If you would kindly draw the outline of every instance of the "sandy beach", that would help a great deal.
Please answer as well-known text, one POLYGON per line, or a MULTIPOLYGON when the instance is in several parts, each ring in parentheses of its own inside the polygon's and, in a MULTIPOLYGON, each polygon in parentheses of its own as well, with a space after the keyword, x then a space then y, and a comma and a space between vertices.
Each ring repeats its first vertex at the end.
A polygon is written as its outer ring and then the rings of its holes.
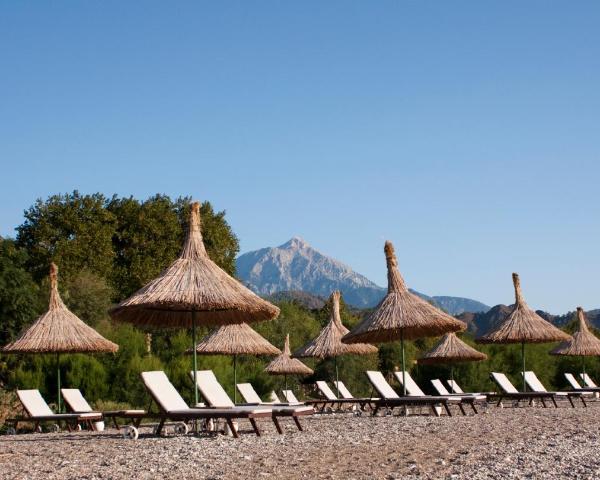
POLYGON ((0 437, 0 477, 4 479, 55 479, 158 478, 177 477, 214 479, 237 478, 341 479, 362 478, 531 478, 591 478, 600 476, 600 460, 597 455, 599 436, 597 425, 598 404, 586 408, 490 408, 488 413, 465 417, 357 417, 346 414, 322 415, 304 421, 306 432, 298 432, 288 422, 285 435, 279 436, 268 422, 261 422, 265 436, 242 435, 240 439, 222 436, 212 437, 174 436, 159 438, 148 435, 149 429, 136 441, 125 441, 114 429, 102 433, 24 434, 0 437))

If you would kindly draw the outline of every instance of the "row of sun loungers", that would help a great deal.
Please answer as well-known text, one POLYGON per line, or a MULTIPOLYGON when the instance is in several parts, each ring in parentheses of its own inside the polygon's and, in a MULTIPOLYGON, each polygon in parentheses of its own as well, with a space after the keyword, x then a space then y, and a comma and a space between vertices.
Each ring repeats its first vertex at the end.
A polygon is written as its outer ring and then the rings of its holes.
POLYGON ((167 422, 176 422, 177 433, 188 433, 188 422, 223 420, 227 424, 232 435, 238 438, 237 420, 248 420, 255 435, 262 435, 256 419, 270 418, 279 434, 283 433, 279 420, 284 416, 293 419, 298 430, 302 431, 300 417, 313 414, 315 409, 321 413, 334 409, 342 410, 348 407, 360 413, 369 409, 374 416, 383 409, 391 414, 395 408, 426 407, 437 417, 444 411, 451 417, 453 406, 457 407, 462 414, 466 416, 465 406, 471 407, 474 413, 478 413, 477 406, 492 401, 501 407, 503 400, 510 400, 517 404, 524 399, 531 405, 538 399, 544 408, 550 403, 558 408, 557 400, 566 399, 574 409, 576 398, 586 407, 586 399, 598 393, 600 389, 587 374, 581 374, 582 386, 570 372, 564 376, 574 390, 555 392, 547 391, 533 371, 524 372, 524 379, 530 391, 520 393, 504 374, 492 371, 490 378, 499 387, 499 392, 465 393, 455 380, 447 380, 448 389, 439 378, 430 381, 438 395, 426 395, 407 372, 394 372, 400 387, 405 380, 407 396, 399 396, 380 371, 367 371, 366 375, 378 397, 355 398, 342 381, 334 382, 337 396, 326 381, 315 382, 322 398, 300 402, 291 390, 283 390, 284 402, 273 391, 271 401, 263 402, 250 383, 237 384, 237 388, 246 403, 234 404, 211 370, 196 372, 197 384, 205 403, 190 408, 162 371, 142 372, 141 378, 152 400, 149 410, 119 410, 99 412, 93 410, 78 389, 61 389, 63 398, 72 413, 56 414, 49 407, 38 390, 19 390, 17 394, 23 407, 23 415, 6 421, 16 430, 20 422, 32 422, 36 431, 42 423, 64 424, 69 431, 85 426, 94 430, 98 422, 107 421, 119 428, 118 419, 130 424, 124 433, 137 439, 138 428, 143 420, 157 420, 154 432, 160 436, 167 422), (152 404, 156 405, 156 411, 152 412, 152 404))

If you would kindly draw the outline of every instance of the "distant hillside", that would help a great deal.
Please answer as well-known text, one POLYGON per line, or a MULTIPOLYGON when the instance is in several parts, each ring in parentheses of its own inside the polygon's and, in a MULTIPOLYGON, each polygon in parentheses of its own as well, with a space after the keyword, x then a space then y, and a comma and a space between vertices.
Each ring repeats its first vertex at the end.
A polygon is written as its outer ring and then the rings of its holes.
MULTIPOLYGON (((500 304, 493 307, 486 312, 477 313, 465 312, 457 316, 457 318, 467 323, 468 327, 468 331, 477 336, 483 335, 494 329, 507 317, 513 307, 500 304)), ((552 315, 538 309, 537 313, 543 318, 549 321, 560 328, 564 328, 568 324, 574 320, 574 311, 563 315, 552 315)), ((591 325, 596 328, 600 328, 600 308, 586 312, 586 318, 591 325)))
MULTIPOLYGON (((357 308, 371 308, 378 304, 387 291, 340 261, 322 254, 298 236, 278 247, 270 247, 246 253, 238 257, 236 265, 238 278, 250 288, 262 296, 271 296, 284 291, 284 297, 291 295, 296 300, 313 305, 314 299, 301 297, 300 292, 325 299, 336 289, 341 291, 346 303, 357 308)), ((414 291, 412 292, 439 306, 453 315, 468 311, 478 312, 487 311, 489 307, 479 302, 467 298, 443 296, 432 297, 414 291)))
POLYGON ((265 297, 267 300, 275 302, 287 301, 296 303, 309 310, 322 309, 326 302, 326 299, 322 297, 305 292, 299 291, 281 291, 265 297))

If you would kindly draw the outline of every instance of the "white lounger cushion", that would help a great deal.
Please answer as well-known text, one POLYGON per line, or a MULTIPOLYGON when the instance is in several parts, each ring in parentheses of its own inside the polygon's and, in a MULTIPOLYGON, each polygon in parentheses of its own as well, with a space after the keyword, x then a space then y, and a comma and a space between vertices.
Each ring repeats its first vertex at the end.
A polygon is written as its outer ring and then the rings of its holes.
POLYGON ((321 393, 324 395, 327 400, 337 400, 337 397, 326 382, 324 381, 316 381, 316 384, 321 393))
POLYGON ((141 372, 142 379, 146 387, 159 404, 162 409, 166 412, 174 411, 189 410, 188 406, 184 400, 163 371, 152 371, 148 372, 141 372))
POLYGON ((31 417, 42 417, 55 415, 50 408, 41 395, 38 389, 34 389, 32 390, 17 390, 17 394, 24 408, 31 417))
POLYGON ((271 392, 269 395, 270 401, 276 403, 282 403, 275 391, 271 391, 271 392))
POLYGON ((284 397, 288 403, 292 404, 296 404, 300 403, 298 399, 296 397, 292 390, 282 390, 284 397))
POLYGON ((453 393, 457 394, 461 394, 464 393, 464 392, 455 380, 447 380, 447 382, 452 392, 453 393))
POLYGON ((564 375, 566 379, 574 390, 577 390, 582 389, 582 386, 578 383, 573 374, 569 373, 565 373, 564 375))
POLYGON ((580 376, 586 386, 592 388, 598 388, 594 381, 591 379, 587 373, 581 373, 580 376))
POLYGON ((258 404, 263 403, 261 399, 254 389, 250 383, 240 383, 242 384, 237 384, 237 388, 246 403, 254 403, 258 404))
POLYGON ((343 399, 352 399, 354 398, 350 391, 346 388, 345 384, 341 381, 335 381, 333 382, 340 394, 343 399))
POLYGON ((533 371, 526 371, 521 373, 524 377, 526 383, 532 391, 541 393, 544 392, 548 392, 544 386, 533 371))
MULTIPOLYGON (((230 408, 236 406, 218 381, 212 370, 196 371, 196 380, 197 386, 206 402, 212 407, 223 408, 230 408)), ((191 374, 192 380, 194 377, 194 373, 192 370, 191 374)))
POLYGON ((519 392, 510 381, 505 374, 497 372, 492 372, 491 375, 494 380, 497 384, 503 391, 505 393, 511 394, 515 393, 519 393, 519 392))
POLYGON ((433 386, 440 396, 441 395, 450 395, 450 392, 447 390, 439 379, 432 379, 431 382, 433 386))
POLYGON ((398 394, 397 394, 385 379, 382 373, 378 371, 366 371, 366 374, 369 380, 378 392, 381 397, 385 399, 392 399, 399 398, 398 394))
POLYGON ((83 413, 92 412, 93 410, 81 393, 79 389, 61 389, 62 396, 73 412, 79 413, 83 413))
MULTIPOLYGON (((425 394, 416 383, 407 371, 404 371, 404 374, 406 382, 405 388, 409 396, 426 396, 425 394)), ((396 378, 401 385, 403 384, 403 371, 398 371, 393 373, 396 378)))

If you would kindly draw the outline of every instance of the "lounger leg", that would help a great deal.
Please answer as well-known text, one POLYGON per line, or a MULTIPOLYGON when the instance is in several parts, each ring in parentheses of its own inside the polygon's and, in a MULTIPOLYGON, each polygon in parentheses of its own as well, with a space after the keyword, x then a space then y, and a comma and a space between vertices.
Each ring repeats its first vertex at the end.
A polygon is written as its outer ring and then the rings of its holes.
POLYGON ((113 416, 112 418, 114 426, 118 431, 119 429, 119 425, 117 421, 116 416, 113 416))
POLYGON ((37 420, 34 425, 34 431, 37 432, 39 428, 40 424, 39 420, 38 422, 37 420))
POLYGON ((292 417, 299 431, 303 431, 303 428, 300 422, 298 417, 294 416, 292 417))
POLYGON ((478 414, 478 410, 477 409, 474 401, 470 403, 470 405, 473 410, 475 414, 478 414))
MULTIPOLYGON (((277 431, 280 435, 283 434, 283 431, 280 424, 279 419, 275 416, 273 416, 272 419, 273 422, 277 430, 277 431)), ((252 423, 255 420, 251 419, 250 419, 252 423)))
POLYGON ((466 413, 462 404, 463 403, 459 403, 458 405, 461 412, 463 416, 466 416, 466 413))
POLYGON ((579 398, 580 398, 585 408, 587 408, 587 404, 582 394, 579 398))
POLYGON ((551 397, 552 403, 553 403, 555 408, 559 408, 558 407, 555 397, 554 399, 554 396, 551 397))
POLYGON ((373 408, 372 411, 372 416, 376 416, 379 410, 379 406, 375 406, 374 410, 373 408))
POLYGON ((157 427, 156 431, 156 435, 159 436, 161 435, 164 424, 166 419, 162 417, 157 427))
MULTIPOLYGON (((547 408, 547 406, 543 397, 540 397, 541 402, 544 408, 547 408)), ((531 402, 533 399, 530 401, 531 402)), ((555 406, 556 408, 556 405, 555 406)))
POLYGON ((432 411, 434 415, 434 416, 439 417, 440 415, 440 414, 435 405, 431 404, 430 406, 432 411))
MULTIPOLYGON (((448 416, 452 416, 452 414, 448 404, 446 403, 448 402, 444 402, 443 405, 448 415, 448 416)), ((459 404, 459 405, 462 411, 462 405, 459 404)), ((463 412, 464 414, 464 409, 463 412)))
POLYGON ((571 396, 569 394, 567 397, 570 403, 572 408, 575 408, 575 406, 571 396))
POLYGON ((499 397, 499 399, 496 405, 496 407, 499 407, 502 403, 503 397, 499 397))
MULTIPOLYGON (((239 438, 239 434, 235 428, 233 421, 231 418, 227 418, 226 420, 231 432, 234 438, 239 438)), ((254 419, 249 419, 257 436, 261 435, 257 425, 254 419)))

